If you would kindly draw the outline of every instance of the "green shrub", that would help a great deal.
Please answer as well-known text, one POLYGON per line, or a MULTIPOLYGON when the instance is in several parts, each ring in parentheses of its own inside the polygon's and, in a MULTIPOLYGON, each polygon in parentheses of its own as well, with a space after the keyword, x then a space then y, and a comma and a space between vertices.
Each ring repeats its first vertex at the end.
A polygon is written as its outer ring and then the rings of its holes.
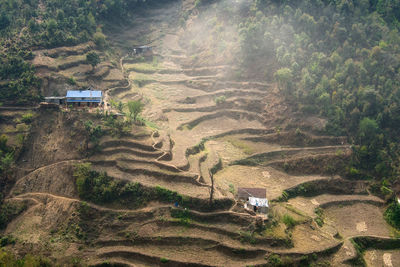
POLYGON ((400 204, 396 203, 398 202, 396 201, 390 204, 384 213, 384 217, 388 223, 397 229, 399 229, 400 231, 400 204))
POLYGON ((118 188, 120 185, 105 173, 99 173, 91 170, 91 164, 89 163, 76 164, 74 172, 74 177, 76 177, 76 183, 79 196, 83 199, 87 199, 96 203, 107 203, 111 202, 117 198, 119 192, 118 188))
POLYGON ((289 197, 289 194, 285 191, 283 191, 281 196, 280 196, 278 200, 281 201, 287 201, 289 197))
POLYGON ((34 114, 33 116, 33 114, 29 112, 30 113, 23 114, 21 118, 21 121, 25 123, 31 123, 33 119, 34 114))
POLYGON ((74 77, 70 76, 72 77, 70 77, 67 79, 67 83, 71 85, 76 85, 76 81, 74 77))
POLYGON ((19 132, 26 132, 28 130, 28 126, 24 123, 19 123, 21 124, 17 124, 16 127, 16 131, 19 132))
POLYGON ((218 163, 213 166, 210 170, 211 173, 214 174, 218 172, 218 171, 222 169, 223 165, 222 167, 222 161, 220 157, 218 163))
POLYGON ((161 263, 166 263, 170 261, 166 258, 163 257, 160 259, 161 263))
POLYGON ((246 243, 255 244, 256 242, 256 238, 255 240, 253 232, 249 231, 241 231, 242 232, 239 232, 240 236, 240 240, 242 243, 246 243))
POLYGON ((316 217, 318 218, 315 218, 315 221, 319 227, 322 227, 324 223, 324 222, 320 217, 316 217))
POLYGON ((16 243, 16 239, 14 237, 10 236, 5 236, 0 238, 0 247, 4 247, 10 244, 14 244, 16 243))
POLYGON ((15 255, 8 251, 3 249, 0 249, 0 266, 9 267, 50 267, 54 265, 49 261, 49 260, 39 256, 27 255, 20 259, 18 259, 15 255))
POLYGON ((179 221, 182 226, 186 226, 186 227, 190 226, 191 221, 191 219, 192 221, 190 212, 186 209, 175 209, 171 210, 171 217, 174 218, 179 219, 179 221))
POLYGON ((236 192, 233 184, 229 184, 229 192, 233 194, 234 196, 235 192, 236 192))
POLYGON ((183 202, 183 197, 176 192, 157 186, 154 188, 145 188, 139 183, 132 182, 128 183, 124 181, 117 180, 110 177, 105 173, 100 173, 91 169, 91 163, 80 163, 75 166, 73 174, 76 180, 76 184, 78 193, 81 198, 96 203, 119 203, 133 207, 137 207, 143 205, 152 200, 157 200, 165 203, 172 203, 177 201, 181 203, 183 202))
POLYGON ((282 218, 283 223, 289 228, 290 228, 294 227, 297 223, 295 219, 291 216, 289 214, 285 214, 282 218))
POLYGON ((158 186, 156 186, 155 189, 155 194, 157 199, 164 202, 169 202, 171 203, 176 201, 181 202, 182 202, 182 196, 177 193, 178 192, 171 191, 162 187, 158 186))
POLYGON ((181 218, 179 219, 183 218, 186 219, 186 218, 190 219, 191 217, 191 216, 190 212, 186 209, 172 209, 171 212, 171 217, 176 218, 181 218))
POLYGON ((214 99, 214 100, 217 105, 218 105, 222 104, 226 102, 226 96, 219 96, 214 99))
POLYGON ((279 255, 273 254, 268 257, 268 264, 272 266, 279 266, 283 263, 282 260, 279 255))
POLYGON ((103 48, 105 47, 107 42, 106 41, 106 37, 101 31, 97 31, 93 36, 94 41, 97 46, 102 49, 103 48))

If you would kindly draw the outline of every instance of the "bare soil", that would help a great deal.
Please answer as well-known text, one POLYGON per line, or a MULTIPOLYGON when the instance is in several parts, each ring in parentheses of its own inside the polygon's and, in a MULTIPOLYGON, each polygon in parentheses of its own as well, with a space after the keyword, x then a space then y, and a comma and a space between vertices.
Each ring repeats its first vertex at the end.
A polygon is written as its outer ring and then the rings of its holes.
MULTIPOLYGON (((88 85, 105 90, 105 102, 140 100, 145 104, 142 116, 149 126, 134 126, 128 136, 122 138, 106 136, 100 140, 101 151, 87 158, 84 148, 86 138, 82 122, 94 117, 82 111, 38 111, 38 115, 31 127, 25 150, 17 161, 18 169, 15 183, 6 200, 27 203, 27 210, 8 225, 5 234, 11 234, 17 238, 16 252, 33 252, 46 255, 55 261, 67 265, 72 265, 71 257, 77 257, 90 264, 100 264, 106 261, 126 266, 241 266, 266 264, 266 257, 272 253, 297 257, 314 254, 328 258, 334 266, 346 266, 346 260, 355 257, 355 251, 348 238, 367 235, 390 237, 392 230, 383 219, 383 201, 369 194, 363 182, 340 179, 342 166, 348 159, 351 152, 345 138, 319 135, 326 122, 324 118, 312 117, 305 118, 294 112, 277 89, 272 79, 265 81, 265 77, 238 78, 234 55, 238 52, 237 30, 225 24, 225 49, 221 53, 213 43, 214 27, 208 22, 215 18, 215 10, 210 10, 203 15, 193 10, 194 0, 173 2, 146 10, 134 17, 131 24, 110 26, 106 32, 112 46, 117 52, 110 57, 97 50, 104 61, 93 70, 84 62, 85 54, 97 48, 91 43, 36 52, 33 62, 43 80, 43 95, 64 94, 66 90, 88 85), (270 214, 265 230, 257 231, 257 217, 236 203, 234 207, 205 212, 198 208, 187 209, 173 207, 173 203, 150 202, 145 208, 133 210, 123 207, 107 207, 84 202, 79 199, 73 175, 73 165, 83 160, 90 161, 96 171, 106 171, 108 175, 116 179, 138 182, 148 187, 160 186, 203 203, 209 203, 212 180, 208 171, 221 160, 222 165, 214 176, 215 188, 214 199, 234 198, 238 187, 266 187, 268 200, 278 199, 285 191, 298 189, 310 182, 317 184, 313 197, 294 197, 286 203, 270 202, 270 214), (132 46, 154 45, 154 56, 145 58, 143 63, 128 53, 132 46), (317 226, 315 208, 323 209, 324 226, 317 226), (185 11, 190 16, 184 27, 180 26, 179 18, 185 11), (283 220, 284 215, 290 215, 296 223, 290 227, 283 220), (336 189, 345 185, 349 187, 341 191, 336 189)), ((398 264, 397 251, 384 252, 371 250, 366 253, 366 262, 372 266, 398 264)), ((1 111, 4 119, 0 122, 0 132, 12 135, 10 130, 16 127, 14 119, 22 116, 22 112, 1 111)))

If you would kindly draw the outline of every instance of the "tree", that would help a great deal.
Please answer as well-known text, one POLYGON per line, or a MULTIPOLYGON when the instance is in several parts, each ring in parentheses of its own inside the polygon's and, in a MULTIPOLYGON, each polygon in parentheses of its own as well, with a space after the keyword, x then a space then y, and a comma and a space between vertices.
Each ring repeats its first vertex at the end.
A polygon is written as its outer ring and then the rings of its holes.
POLYGON ((6 178, 11 173, 13 165, 14 165, 14 156, 12 152, 9 152, 11 153, 7 153, 1 160, 1 163, 0 168, 1 172, 5 175, 6 178))
POLYGON ((379 129, 379 127, 377 123, 374 119, 371 119, 366 117, 362 119, 359 125, 359 135, 362 141, 363 141, 367 144, 371 143, 375 138, 378 133, 379 129))
POLYGON ((90 120, 89 120, 85 122, 84 125, 86 132, 87 137, 86 138, 86 151, 88 151, 89 145, 90 140, 93 128, 93 122, 90 120))
POLYGON ((99 138, 104 134, 100 125, 96 126, 94 126, 94 123, 90 120, 89 120, 84 123, 84 126, 87 134, 86 143, 86 151, 88 151, 89 147, 89 142, 91 142, 93 143, 95 148, 97 147, 99 142, 99 138))
POLYGON ((138 100, 136 101, 129 101, 127 105, 128 105, 129 113, 129 117, 134 119, 135 121, 137 120, 137 116, 142 112, 144 104, 140 101, 138 100))
POLYGON ((0 13, 0 30, 2 30, 6 28, 10 25, 10 20, 6 13, 2 13, 1 15, 0 13))
POLYGON ((76 183, 78 191, 79 196, 82 197, 87 197, 91 190, 92 185, 91 185, 90 181, 91 173, 91 163, 81 163, 74 166, 75 168, 73 174, 73 175, 76 179, 76 183))
POLYGON ((91 65, 92 65, 92 73, 94 70, 95 66, 97 66, 100 62, 100 58, 96 52, 91 52, 86 55, 86 62, 91 65))
POLYGON ((287 91, 289 90, 292 82, 293 76, 292 71, 288 68, 281 68, 275 72, 274 76, 278 83, 279 88, 287 91))
POLYGON ((123 111, 123 106, 124 106, 122 102, 120 101, 119 100, 117 108, 120 113, 124 112, 123 111))
POLYGON ((106 45, 106 36, 100 31, 102 30, 98 30, 94 35, 93 37, 94 39, 95 44, 100 48, 103 49, 106 45))

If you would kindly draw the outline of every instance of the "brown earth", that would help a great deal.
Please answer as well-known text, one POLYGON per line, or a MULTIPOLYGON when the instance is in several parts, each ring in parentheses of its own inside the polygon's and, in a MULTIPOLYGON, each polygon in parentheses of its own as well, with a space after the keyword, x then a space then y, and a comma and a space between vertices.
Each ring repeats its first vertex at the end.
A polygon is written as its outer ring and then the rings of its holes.
MULTIPOLYGON (((351 152, 345 138, 319 135, 326 121, 316 117, 305 118, 292 110, 290 104, 285 102, 271 79, 266 82, 265 77, 239 78, 235 61, 238 33, 234 27, 220 22, 224 30, 221 40, 214 40, 214 26, 206 21, 216 20, 216 8, 202 13, 192 9, 195 1, 177 1, 137 14, 130 25, 111 27, 106 33, 111 45, 117 52, 110 58, 100 51, 103 62, 93 70, 84 62, 85 54, 97 48, 91 43, 36 52, 34 64, 45 81, 42 88, 45 95, 64 94, 66 90, 89 85, 105 90, 106 104, 112 99, 124 102, 140 99, 146 105, 142 115, 148 126, 134 126, 129 135, 122 138, 106 136, 100 140, 101 151, 86 158, 83 122, 90 119, 99 124, 94 115, 83 111, 48 111, 38 110, 23 152, 17 162, 18 171, 15 184, 7 196, 7 201, 26 202, 27 210, 10 223, 4 233, 16 236, 17 244, 11 248, 18 253, 40 253, 61 264, 72 265, 74 259, 80 258, 82 262, 96 265, 105 261, 126 266, 242 266, 267 264, 267 257, 274 253, 299 260, 301 256, 315 254, 321 259, 328 259, 335 266, 345 266, 348 259, 355 257, 354 248, 347 238, 356 236, 373 235, 388 237, 393 233, 382 217, 382 200, 369 195, 363 182, 345 180, 335 175, 343 175, 343 167, 351 152), (313 196, 291 196, 287 203, 271 202, 269 217, 264 230, 257 229, 257 217, 243 209, 239 202, 230 208, 201 212, 200 206, 187 210, 173 207, 173 203, 150 202, 146 207, 135 210, 83 202, 78 196, 73 173, 73 165, 84 160, 91 162, 94 169, 106 172, 115 179, 138 182, 148 187, 160 186, 204 203, 208 202, 212 182, 209 170, 221 160, 221 169, 213 176, 215 184, 214 200, 233 199, 238 187, 266 187, 269 200, 277 199, 285 192, 298 192, 312 184, 313 196), (127 53, 132 45, 155 45, 154 57, 147 57, 144 63, 127 53), (324 225, 317 226, 315 208, 322 208, 324 225), (179 19, 185 11, 189 16, 185 26, 180 26, 179 19), (286 214, 295 220, 295 226, 285 225, 284 218, 286 214), (225 42, 225 50, 219 54, 217 42, 225 42), (67 83, 72 76, 77 83, 73 85, 67 83), (347 190, 337 190, 345 184, 347 190)), ((1 121, 1 133, 10 133, 11 127, 16 127, 14 119, 22 114, 18 112, 4 113, 6 119, 1 121)), ((368 251, 365 258, 369 264, 381 256, 377 250, 375 259, 368 251)), ((394 267, 399 262, 394 251, 390 259, 394 267)))

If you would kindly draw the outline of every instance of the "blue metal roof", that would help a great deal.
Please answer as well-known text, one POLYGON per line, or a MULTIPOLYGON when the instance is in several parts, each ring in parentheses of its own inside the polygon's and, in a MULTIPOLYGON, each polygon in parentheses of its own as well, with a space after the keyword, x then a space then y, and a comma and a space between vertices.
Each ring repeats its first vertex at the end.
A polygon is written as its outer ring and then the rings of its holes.
POLYGON ((101 98, 102 96, 102 91, 83 90, 82 91, 74 90, 70 90, 69 92, 68 90, 66 97, 69 98, 101 98))
POLYGON ((67 103, 81 102, 84 103, 90 102, 95 103, 99 103, 102 102, 98 99, 99 100, 86 100, 88 99, 83 100, 67 99, 67 103))

